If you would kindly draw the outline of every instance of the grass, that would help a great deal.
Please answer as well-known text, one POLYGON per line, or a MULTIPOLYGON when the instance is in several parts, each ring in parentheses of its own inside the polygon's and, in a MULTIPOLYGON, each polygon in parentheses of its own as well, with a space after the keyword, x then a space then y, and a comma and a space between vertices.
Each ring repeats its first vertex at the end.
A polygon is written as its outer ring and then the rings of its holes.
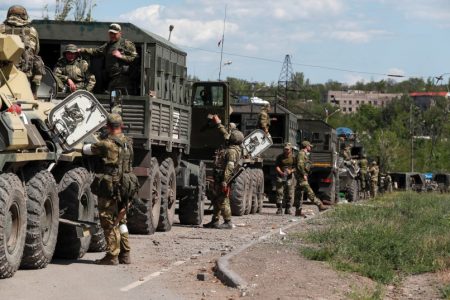
POLYGON ((380 283, 385 284, 394 282, 402 276, 440 270, 450 267, 450 195, 407 193, 395 193, 390 195, 356 205, 345 205, 339 206, 333 211, 327 214, 326 225, 316 230, 294 236, 302 238, 311 244, 300 249, 301 253, 306 257, 314 260, 327 261, 340 270, 355 272, 375 280, 380 283))
POLYGON ((442 298, 445 299, 450 299, 450 285, 446 285, 444 286, 440 289, 442 298))
POLYGON ((351 291, 346 295, 348 299, 353 300, 382 300, 384 296, 383 292, 383 288, 379 283, 374 289, 362 288, 354 289, 351 291))

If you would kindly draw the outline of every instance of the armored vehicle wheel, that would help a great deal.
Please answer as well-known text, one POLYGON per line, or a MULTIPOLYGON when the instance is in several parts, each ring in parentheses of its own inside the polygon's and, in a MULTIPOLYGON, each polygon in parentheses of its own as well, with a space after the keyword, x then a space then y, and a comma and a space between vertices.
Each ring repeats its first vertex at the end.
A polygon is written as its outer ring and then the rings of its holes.
POLYGON ((204 213, 204 204, 206 197, 206 167, 203 161, 200 161, 198 179, 197 177, 197 182, 193 182, 194 186, 196 183, 196 189, 194 189, 190 195, 185 199, 180 200, 179 205, 179 218, 181 224, 190 225, 198 225, 202 224, 204 213))
MULTIPOLYGON (((62 218, 71 220, 75 220, 94 222, 95 208, 95 200, 90 188, 92 178, 89 172, 85 168, 79 167, 70 170, 64 175, 59 184, 59 188, 60 210, 64 211, 62 218)), ((59 225, 58 239, 54 256, 59 258, 74 259, 81 258, 87 251, 89 247, 91 239, 91 235, 88 236, 78 237, 76 227, 64 224, 59 225)))
POLYGON ((25 244, 27 215, 25 192, 22 183, 16 175, 9 173, 0 174, 0 278, 5 278, 12 277, 18 268, 20 264, 25 244))
POLYGON ((234 216, 243 216, 246 210, 247 198, 248 194, 246 190, 248 181, 248 175, 246 171, 243 171, 234 181, 231 186, 231 191, 230 204, 233 217, 234 216))
POLYGON ((158 162, 156 158, 152 158, 151 163, 150 175, 145 180, 144 184, 142 184, 140 189, 146 191, 147 195, 147 199, 142 199, 136 198, 132 200, 132 204, 128 212, 128 228, 130 233, 139 234, 153 234, 158 226, 161 206, 161 180, 158 162))
POLYGON ((158 226, 156 230, 165 232, 170 231, 174 220, 175 215, 176 201, 176 175, 174 166, 172 158, 166 158, 161 164, 160 168, 161 178, 161 208, 158 226))
POLYGON ((252 172, 251 169, 247 169, 244 171, 247 175, 247 177, 245 185, 246 189, 246 194, 245 199, 246 203, 245 206, 245 210, 244 214, 246 215, 250 214, 252 208, 252 204, 253 190, 254 184, 252 176, 252 172))
POLYGON ((34 174, 26 181, 27 207, 27 227, 26 242, 23 256, 21 264, 21 268, 33 269, 37 269, 46 267, 53 257, 57 240, 58 231, 59 211, 58 186, 52 174, 46 170, 42 170, 34 174))
POLYGON ((251 199, 251 206, 250 213, 252 214, 256 214, 258 207, 258 190, 259 180, 258 176, 257 169, 251 169, 249 173, 252 190, 251 199))
POLYGON ((262 211, 264 198, 264 174, 262 169, 256 169, 256 174, 258 179, 257 192, 258 201, 258 205, 256 213, 260 213, 262 211))
POLYGON ((93 195, 95 209, 94 216, 94 221, 97 223, 92 230, 92 235, 91 240, 88 251, 91 252, 102 252, 106 250, 106 241, 104 236, 104 232, 100 224, 99 212, 98 211, 98 201, 97 196, 93 195))
POLYGON ((359 192, 358 183, 356 179, 352 180, 348 188, 347 193, 347 197, 349 202, 355 202, 360 200, 359 196, 359 192))

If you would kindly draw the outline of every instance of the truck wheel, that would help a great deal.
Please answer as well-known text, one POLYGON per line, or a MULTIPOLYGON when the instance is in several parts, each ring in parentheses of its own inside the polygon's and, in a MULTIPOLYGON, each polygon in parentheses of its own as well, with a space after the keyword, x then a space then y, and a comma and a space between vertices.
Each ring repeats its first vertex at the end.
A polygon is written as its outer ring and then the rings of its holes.
MULTIPOLYGON (((77 220, 84 221, 94 222, 95 208, 94 197, 90 188, 92 177, 85 168, 79 167, 70 170, 64 175, 59 184, 59 188, 60 210, 64 211, 62 218, 75 221, 77 220)), ((78 237, 76 227, 65 224, 59 224, 58 238, 55 253, 55 257, 69 259, 74 259, 81 258, 87 251, 89 247, 91 239, 91 235, 78 237)))
POLYGON ((240 174, 239 174, 232 184, 231 191, 231 195, 230 204, 233 217, 234 216, 242 216, 246 212, 247 196, 247 191, 246 191, 248 179, 248 175, 245 170, 240 174))
POLYGON ((252 192, 250 198, 251 196, 250 207, 250 213, 252 214, 256 214, 258 207, 258 193, 257 188, 258 190, 259 180, 257 170, 258 169, 253 169, 249 171, 249 180, 251 184, 251 188, 252 192))
POLYGON ((174 220, 176 204, 176 175, 174 166, 172 158, 166 158, 162 163, 160 167, 161 179, 161 207, 158 228, 157 226, 157 230, 165 232, 170 231, 174 220))
POLYGON ((202 224, 204 213, 204 204, 206 197, 206 167, 203 161, 200 161, 199 170, 199 174, 197 180, 196 189, 192 191, 189 197, 180 200, 179 205, 179 215, 180 223, 186 225, 198 225, 202 224))
POLYGON ((258 205, 256 213, 261 213, 263 207, 264 195, 264 174, 262 169, 257 169, 256 172, 258 180, 257 193, 258 201, 258 205))
POLYGON ((93 195, 95 209, 94 212, 94 220, 97 224, 91 229, 92 235, 91 240, 88 251, 91 252, 102 252, 106 250, 106 240, 104 234, 104 232, 100 224, 100 220, 98 208, 98 201, 97 196, 93 195))
POLYGON ((358 184, 357 180, 352 180, 349 187, 348 188, 347 195, 348 193, 348 201, 350 202, 354 202, 359 201, 359 193, 358 184))
POLYGON ((21 268, 32 269, 37 269, 46 267, 53 257, 57 240, 59 215, 59 208, 58 189, 57 184, 52 174, 46 170, 41 170, 26 181, 27 207, 27 227, 26 242, 23 256, 21 264, 21 268))
POLYGON ((0 278, 7 278, 12 277, 17 270, 20 264, 25 244, 27 220, 27 212, 25 194, 22 183, 16 175, 9 173, 0 174, 0 278))
POLYGON ((143 199, 135 198, 132 200, 132 204, 127 215, 128 221, 127 225, 130 233, 139 234, 153 234, 158 226, 161 206, 161 180, 158 162, 156 158, 152 158, 151 163, 150 174, 146 179, 140 189, 146 191, 147 197, 143 199))

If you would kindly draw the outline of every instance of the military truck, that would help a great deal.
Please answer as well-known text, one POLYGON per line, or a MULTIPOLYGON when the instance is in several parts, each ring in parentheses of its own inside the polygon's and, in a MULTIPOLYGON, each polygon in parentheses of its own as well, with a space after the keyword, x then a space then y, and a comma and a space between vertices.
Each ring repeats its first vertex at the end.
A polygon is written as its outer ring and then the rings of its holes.
POLYGON ((12 277, 19 267, 33 269, 44 268, 51 260, 54 254, 63 257, 79 258, 88 250, 91 236, 82 231, 93 225, 95 198, 90 191, 91 176, 85 168, 71 166, 68 162, 82 161, 81 153, 72 151, 76 149, 81 150, 80 143, 105 124, 107 113, 91 93, 81 91, 74 93, 56 105, 50 101, 35 100, 26 75, 15 67, 25 47, 18 36, 0 34, 0 278, 12 277))
MULTIPOLYGON (((276 157, 283 152, 284 143, 289 142, 298 149, 296 140, 298 127, 297 116, 286 108, 276 103, 272 105, 269 117, 273 119, 270 126, 269 131, 273 142, 272 146, 261 154, 264 163, 262 169, 264 179, 262 183, 259 187, 260 191, 259 202, 263 199, 262 191, 264 191, 270 202, 276 203, 276 176, 275 165, 276 157)), ((254 103, 236 103, 231 105, 232 111, 230 121, 237 124, 240 130, 246 135, 250 133, 258 127, 258 118, 262 105, 254 103)))
MULTIPOLYGON (((129 90, 122 88, 109 94, 105 93, 108 83, 104 73, 104 57, 83 57, 90 62, 90 71, 97 77, 94 93, 108 112, 113 104, 119 104, 125 126, 124 132, 134 140, 134 173, 138 176, 141 186, 138 199, 134 200, 128 214, 128 226, 131 233, 150 234, 156 230, 167 231, 171 229, 176 211, 176 199, 179 200, 178 211, 181 224, 198 225, 202 223, 205 199, 212 179, 210 173, 215 151, 224 140, 217 130, 208 125, 207 114, 218 114, 225 125, 229 125, 229 99, 228 84, 221 82, 199 82, 190 87, 187 76, 186 53, 174 44, 155 34, 141 29, 130 23, 121 24, 123 37, 135 43, 138 56, 130 67, 128 73, 134 86, 129 90), (209 99, 204 101, 204 91, 208 91, 209 99)), ((97 47, 107 41, 107 34, 110 22, 80 22, 37 20, 32 25, 39 31, 42 58, 48 67, 53 68, 66 45, 72 43, 80 47, 97 47)), ((237 195, 247 194, 253 184, 245 179, 231 192, 237 195)), ((65 95, 57 94, 57 98, 61 98, 65 95)))
POLYGON ((450 191, 450 174, 448 173, 437 173, 433 175, 433 181, 436 182, 438 186, 437 190, 442 193, 445 193, 450 191))
POLYGON ((319 120, 303 119, 298 119, 298 141, 299 145, 303 140, 311 141, 313 147, 310 158, 312 163, 310 171, 309 180, 310 185, 317 197, 332 203, 337 202, 339 190, 338 161, 338 143, 336 131, 335 129, 323 121, 319 120))

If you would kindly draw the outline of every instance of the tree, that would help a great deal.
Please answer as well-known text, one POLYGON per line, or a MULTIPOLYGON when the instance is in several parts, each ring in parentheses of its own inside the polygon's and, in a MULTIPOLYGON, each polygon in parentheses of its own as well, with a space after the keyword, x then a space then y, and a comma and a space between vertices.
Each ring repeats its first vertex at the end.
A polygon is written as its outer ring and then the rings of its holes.
MULTIPOLYGON (((73 10, 74 21, 86 21, 88 22, 93 21, 92 12, 93 9, 96 5, 94 0, 55 0, 55 5, 54 20, 62 21, 66 21, 70 13, 73 10)), ((42 15, 44 19, 49 19, 48 9, 48 5, 45 5, 43 11, 42 15)))

